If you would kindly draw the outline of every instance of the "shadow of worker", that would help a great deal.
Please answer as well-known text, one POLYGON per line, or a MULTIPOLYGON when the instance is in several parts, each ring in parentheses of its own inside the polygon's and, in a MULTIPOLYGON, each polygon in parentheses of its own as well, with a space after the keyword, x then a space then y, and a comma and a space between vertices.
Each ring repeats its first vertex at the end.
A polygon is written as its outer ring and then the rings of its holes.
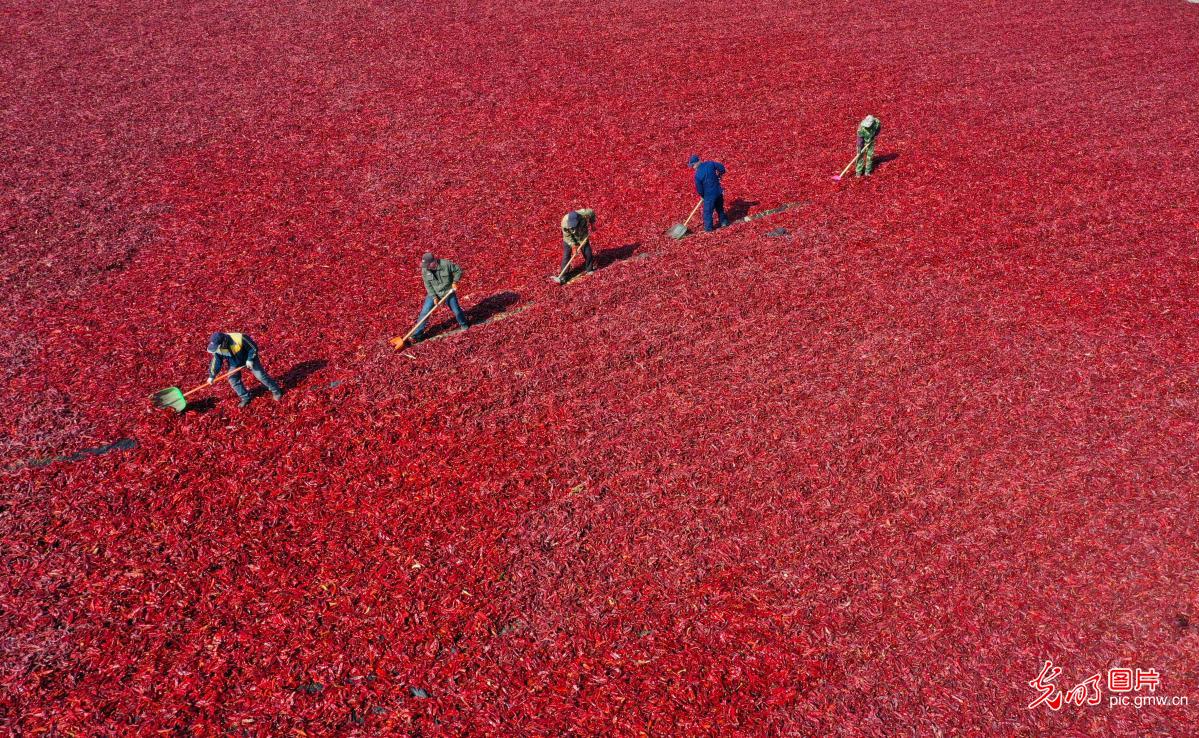
POLYGON ((896 152, 892 152, 874 157, 873 165, 876 170, 881 165, 886 164, 899 158, 900 154, 896 152))
POLYGON ((318 358, 304 361, 293 366, 284 373, 278 376, 276 381, 285 390, 293 389, 304 383, 307 378, 326 367, 329 363, 324 358, 318 358))
POLYGON ((601 250, 597 252, 594 257, 594 261, 596 270, 601 270, 615 263, 631 258, 642 246, 641 242, 635 242, 625 245, 601 250))
POLYGON ((741 220, 748 216, 752 207, 759 205, 760 201, 755 201, 737 198, 731 204, 726 211, 726 216, 731 221, 736 221, 741 220))
POLYGON ((486 322, 497 315, 505 312, 520 301, 519 295, 511 291, 504 291, 486 298, 465 311, 468 322, 472 325, 486 322))

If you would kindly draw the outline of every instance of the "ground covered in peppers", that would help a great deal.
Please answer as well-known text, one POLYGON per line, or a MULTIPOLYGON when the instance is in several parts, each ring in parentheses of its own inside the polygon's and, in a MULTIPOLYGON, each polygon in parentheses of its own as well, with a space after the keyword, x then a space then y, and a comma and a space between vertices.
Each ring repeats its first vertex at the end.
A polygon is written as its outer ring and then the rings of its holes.
POLYGON ((879 735, 1195 734, 1195 707, 1027 709, 1044 659, 1063 667, 1062 689, 1115 665, 1159 669, 1164 694, 1199 698, 1196 621, 1197 220, 1194 69, 1199 68, 1199 7, 1166 0, 1063 3, 632 1, 385 3, 366 0, 52 2, 11 5, 0 18, 0 429, 0 720, 7 731, 68 734, 879 735), (149 392, 203 381, 209 332, 245 330, 289 393, 279 405, 260 395, 242 412, 224 385, 178 417, 148 411, 149 392), (384 340, 409 328, 422 295, 416 260, 430 248, 465 267, 464 305, 485 326, 396 354, 384 340), (685 158, 694 152, 726 163, 728 204, 736 217, 795 203, 785 211, 677 243, 663 235, 694 203, 685 158), (577 205, 597 208, 600 272, 563 289, 546 282, 560 258, 557 219, 577 205), (866 112, 884 121, 876 177, 834 185, 866 112))

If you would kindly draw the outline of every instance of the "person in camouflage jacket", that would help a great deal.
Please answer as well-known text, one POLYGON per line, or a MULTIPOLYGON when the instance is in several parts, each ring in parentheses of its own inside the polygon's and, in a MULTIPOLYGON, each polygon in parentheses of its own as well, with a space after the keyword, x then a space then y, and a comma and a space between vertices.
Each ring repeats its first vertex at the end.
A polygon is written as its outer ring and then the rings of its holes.
POLYGON ((868 115, 861 122, 857 130, 857 151, 859 155, 855 170, 856 176, 869 176, 872 172, 874 164, 875 142, 881 130, 881 121, 873 115, 868 115))

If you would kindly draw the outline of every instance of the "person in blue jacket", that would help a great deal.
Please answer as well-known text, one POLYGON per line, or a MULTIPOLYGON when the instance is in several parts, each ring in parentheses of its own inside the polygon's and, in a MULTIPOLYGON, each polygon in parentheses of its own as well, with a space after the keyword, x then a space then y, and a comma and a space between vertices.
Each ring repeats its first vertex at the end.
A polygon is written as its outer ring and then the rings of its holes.
POLYGON ((729 226, 729 222, 724 211, 724 202, 721 178, 726 172, 726 168, 720 163, 711 161, 701 161, 699 155, 692 155, 689 160, 688 165, 695 170, 695 184, 697 194, 701 196, 703 203, 703 213, 704 229, 709 232, 714 230, 713 217, 713 211, 719 216, 719 227, 729 226))

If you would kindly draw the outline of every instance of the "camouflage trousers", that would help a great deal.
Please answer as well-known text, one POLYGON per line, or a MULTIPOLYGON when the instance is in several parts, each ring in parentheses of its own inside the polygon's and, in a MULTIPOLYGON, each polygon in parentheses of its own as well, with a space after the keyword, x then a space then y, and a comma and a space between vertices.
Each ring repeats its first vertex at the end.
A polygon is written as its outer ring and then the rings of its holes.
POLYGON ((875 143, 873 140, 863 146, 855 168, 856 176, 871 175, 874 165, 875 143))

